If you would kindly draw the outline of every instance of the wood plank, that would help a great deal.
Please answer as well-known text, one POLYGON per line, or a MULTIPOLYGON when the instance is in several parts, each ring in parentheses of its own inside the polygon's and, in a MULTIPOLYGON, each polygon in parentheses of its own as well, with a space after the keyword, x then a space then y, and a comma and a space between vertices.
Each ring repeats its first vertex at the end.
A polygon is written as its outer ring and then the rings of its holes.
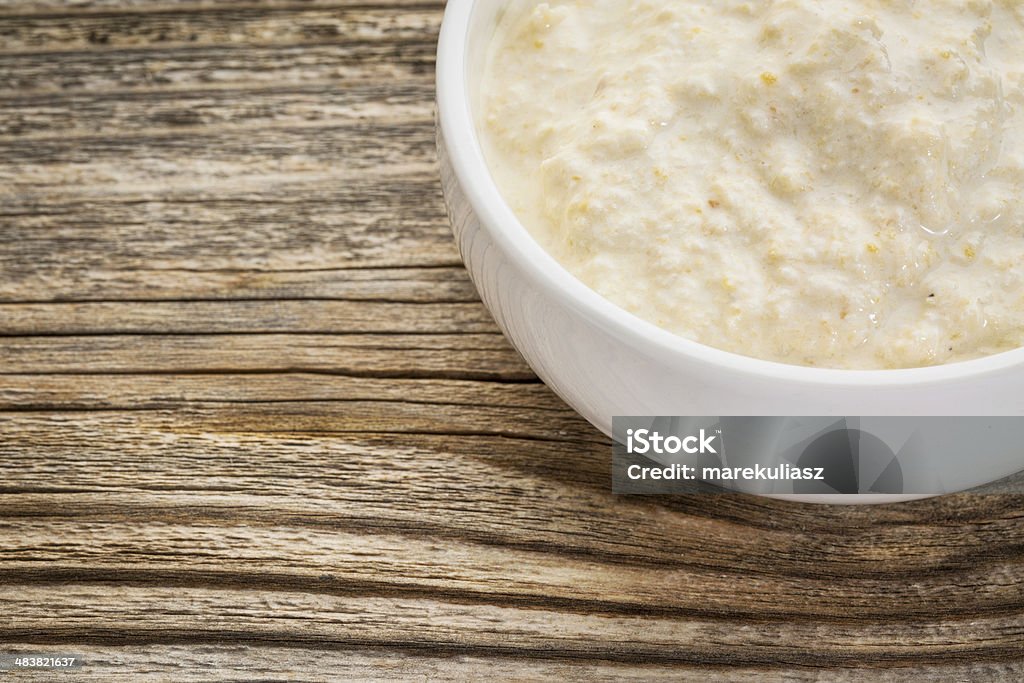
POLYGON ((249 271, 252 279, 268 278, 267 271, 324 271, 354 268, 450 267, 453 274, 461 267, 449 227, 443 221, 444 211, 436 181, 373 177, 358 180, 338 178, 331 188, 322 177, 300 186, 293 182, 275 185, 274 178, 245 179, 233 185, 232 195, 211 199, 206 193, 219 191, 220 183, 176 191, 165 188, 156 196, 141 196, 129 185, 109 185, 125 195, 119 199, 107 197, 67 201, 52 196, 56 189, 27 192, 6 204, 0 225, 18 226, 19 239, 0 242, 0 291, 6 300, 40 299, 39 290, 56 297, 77 297, 77 287, 87 287, 93 297, 104 297, 104 283, 113 280, 111 298, 130 292, 137 275, 139 296, 167 297, 185 290, 197 270, 200 278, 211 271, 249 271))
POLYGON ((487 380, 505 382, 535 382, 537 378, 515 350, 499 334, 417 335, 252 335, 37 337, 5 338, 0 345, 0 373, 87 374, 304 373, 397 378, 487 380))
POLYGON ((130 15, 135 16, 153 13, 187 13, 220 12, 227 10, 254 10, 301 11, 313 8, 326 9, 344 9, 353 6, 368 6, 392 9, 409 6, 420 7, 432 7, 439 11, 443 8, 444 0, 379 0, 373 3, 362 0, 6 0, 0 7, 0 17, 65 17, 69 16, 84 17, 97 14, 107 16, 130 15))
POLYGON ((249 46, 323 44, 330 41, 341 43, 422 41, 425 36, 436 35, 439 25, 438 4, 379 5, 351 3, 329 8, 239 6, 208 7, 205 11, 170 7, 144 13, 115 12, 83 14, 6 15, 0 30, 0 53, 16 53, 74 51, 101 51, 152 46, 160 50, 212 44, 219 45, 245 44, 249 46))
POLYGON ((61 172, 88 172, 94 185, 115 185, 127 178, 153 178, 162 167, 177 175, 189 174, 192 187, 201 186, 204 176, 228 173, 242 177, 263 172, 279 173, 321 171, 344 159, 346 174, 350 177, 362 170, 391 164, 393 170, 431 168, 434 161, 434 131, 431 123, 424 121, 398 125, 359 124, 332 126, 317 124, 315 132, 303 128, 262 128, 255 130, 215 130, 183 134, 175 132, 113 138, 102 136, 78 138, 73 146, 62 140, 0 140, 0 157, 8 160, 0 177, 6 186, 5 194, 40 193, 41 189, 31 173, 22 173, 26 166, 48 175, 50 186, 66 181, 61 172), (264 159, 262 164, 252 164, 254 158, 264 159))
MULTIPOLYGON (((736 496, 614 498, 607 483, 611 444, 574 415, 531 407, 427 407, 413 420, 410 406, 386 400, 377 403, 327 404, 264 403, 249 405, 206 405, 138 411, 65 412, 52 410, 0 414, 0 433, 7 435, 8 488, 19 493, 0 501, 12 545, 32 518, 51 528, 37 537, 72 538, 71 528, 103 526, 131 529, 138 544, 164 522, 203 528, 218 526, 268 528, 299 527, 327 535, 342 530, 367 535, 352 547, 370 547, 381 531, 450 540, 430 551, 445 554, 461 543, 488 547, 467 549, 460 566, 516 573, 504 586, 506 594, 523 580, 541 595, 613 603, 616 594, 634 610, 724 609, 782 614, 828 614, 840 620, 882 614, 898 618, 1022 609, 1020 548, 1024 539, 1020 495, 964 495, 880 509, 846 510, 736 496), (580 559, 580 577, 551 574, 543 589, 536 589, 539 569, 528 564, 548 560, 563 568, 580 559), (38 506, 48 489, 68 492, 59 510, 38 506), (540 553, 536 559, 508 564, 497 556, 525 549, 540 553), (615 564, 593 572, 593 562, 615 564)), ((218 551, 207 545, 211 566, 234 556, 235 540, 218 551)), ((104 554, 94 539, 84 539, 81 552, 104 554)), ((306 561, 290 557, 279 564, 287 574, 306 561)), ((231 530, 208 528, 208 533, 244 541, 231 530)), ((451 562, 441 562, 435 569, 452 580, 451 562)))
MULTIPOLYGON (((456 604, 559 610, 571 615, 618 616, 675 620, 681 637, 696 621, 717 622, 747 643, 779 638, 813 656, 820 639, 806 639, 806 627, 831 625, 833 634, 870 640, 872 632, 903 633, 910 640, 959 629, 964 640, 995 640, 999 630, 1020 654, 1023 645, 1020 584, 1024 569, 1018 565, 985 565, 910 575, 857 576, 850 566, 786 571, 790 562, 774 567, 774 553, 761 553, 761 568, 707 566, 708 554, 698 554, 684 562, 645 561, 632 546, 586 531, 555 530, 533 515, 517 512, 512 491, 485 510, 472 509, 480 500, 454 490, 443 496, 437 493, 451 482, 440 471, 429 516, 416 515, 426 501, 408 486, 390 507, 373 498, 377 487, 399 488, 414 455, 390 459, 392 467, 359 485, 347 469, 309 466, 310 502, 279 494, 282 483, 227 476, 196 480, 191 487, 135 484, 123 474, 104 484, 67 482, 66 471, 35 472, 27 485, 10 484, 0 531, 9 555, 0 571, 3 583, 63 586, 86 584, 223 591, 262 588, 313 594, 408 596, 456 604), (70 510, 55 519, 53 514, 18 514, 17 505, 31 506, 60 491, 70 510), (514 527, 537 529, 517 542, 510 530, 493 538, 476 531, 498 512, 514 527), (347 489, 333 506, 324 505, 325 489, 347 489), (279 517, 260 513, 281 505, 279 517), (131 548, 130 563, 116 550, 131 548)), ((25 636, 0 628, 3 642, 25 636)), ((637 628, 632 641, 642 641, 642 630, 637 628)), ((511 476, 510 489, 521 481, 511 476)))
MULTIPOLYGON (((494 654, 547 659, 579 658, 634 663, 692 663, 721 664, 723 660, 748 665, 776 663, 777 632, 768 628, 751 639, 719 623, 695 621, 683 627, 657 618, 593 617, 566 614, 555 610, 526 610, 494 606, 466 606, 430 600, 369 596, 330 596, 287 591, 221 590, 190 589, 186 594, 176 588, 85 586, 63 588, 62 593, 75 604, 97 605, 89 616, 58 603, 52 607, 61 625, 53 635, 80 634, 85 641, 103 642, 105 634, 128 632, 132 643, 243 639, 254 644, 292 642, 305 646, 354 647, 391 643, 396 649, 438 651, 454 654, 494 654), (495 644, 492 634, 496 624, 508 625, 503 642, 495 644), (188 631, 167 625, 168 619, 190 625, 188 631), (104 596, 115 595, 120 608, 111 607, 104 596), (450 625, 459 625, 457 636, 450 625)), ((791 652, 783 661, 792 666, 810 665, 823 659, 834 664, 904 664, 914 659, 953 664, 971 657, 984 662, 1019 644, 1023 625, 994 620, 974 626, 974 634, 961 632, 959 623, 913 633, 880 626, 859 630, 852 641, 848 630, 831 624, 801 624, 790 629, 805 642, 816 642, 817 653, 791 652)), ((17 619, 0 633, 20 640, 37 629, 41 605, 54 596, 50 587, 19 586, 10 596, 0 597, 0 607, 7 613, 35 615, 17 619)))
MULTIPOLYGON (((176 268, 146 267, 109 270, 88 268, 89 259, 85 258, 62 271, 25 270, 22 278, 0 283, 0 303, 101 302, 135 302, 237 300, 332 300, 407 303, 473 303, 478 301, 474 288, 461 265, 452 266, 396 268, 384 267, 340 267, 320 269, 202 268, 184 264, 176 268)), ((439 252, 447 251, 450 245, 439 242, 439 252)), ((278 253, 279 263, 290 255, 278 253)), ((295 259, 303 259, 302 254, 294 254, 295 259)))
MULTIPOLYGON (((73 675, 81 680, 184 681, 266 680, 322 681, 324 670, 339 680, 383 681, 406 680, 459 681, 492 679, 505 680, 667 681, 698 680, 713 683, 761 683, 767 680, 794 682, 827 680, 836 683, 948 681, 982 681, 1017 680, 1024 676, 1024 665, 1012 663, 968 662, 946 665, 795 669, 791 667, 732 667, 660 662, 656 664, 569 660, 550 660, 428 652, 417 650, 398 651, 367 647, 355 650, 263 645, 257 648, 222 644, 129 645, 117 647, 77 643, 74 652, 84 654, 88 665, 73 675)), ((39 646, 28 643, 12 643, 11 651, 28 653, 39 652, 39 646)), ((54 674, 21 672, 18 680, 52 680, 54 674)))
MULTIPOLYGON (((46 272, 26 268, 22 279, 10 278, 0 281, 0 303, 27 303, 109 301, 167 301, 256 299, 261 300, 331 300, 406 303, 473 303, 479 300, 474 287, 462 265, 430 267, 386 268, 369 267, 281 270, 242 269, 202 270, 184 263, 175 268, 147 267, 146 259, 125 255, 123 269, 114 270, 98 265, 92 268, 80 261, 77 268, 68 263, 64 269, 46 272)), ((108 252, 109 261, 119 260, 108 252)))
POLYGON ((0 92, 15 91, 22 95, 59 92, 147 90, 188 90, 266 86, 280 83, 338 85, 355 80, 383 81, 414 77, 429 78, 433 73, 436 36, 425 36, 419 40, 400 43, 379 42, 289 46, 199 46, 191 48, 146 49, 72 53, 63 53, 58 61, 45 53, 0 54, 0 92))
POLYGON ((0 384, 0 410, 98 410, 172 408, 194 403, 229 404, 288 402, 367 401, 391 401, 441 406, 474 406, 522 408, 576 414, 542 384, 481 382, 450 380, 413 380, 349 377, 309 374, 262 374, 145 375, 3 375, 0 384))
POLYGON ((350 301, 342 300, 236 300, 232 301, 153 301, 144 306, 131 302, 42 303, 0 304, 0 336, 68 335, 181 334, 370 334, 462 334, 497 333, 498 329, 486 308, 480 302, 398 303, 361 300, 350 301))
POLYGON ((260 87, 226 88, 191 91, 118 92, 113 98, 110 93, 80 92, 61 92, 26 95, 11 94, 0 111, 0 139, 72 138, 94 136, 106 129, 115 129, 123 136, 136 136, 149 132, 165 133, 173 131, 183 134, 203 128, 249 127, 268 124, 277 127, 321 124, 330 125, 370 120, 385 122, 429 121, 432 117, 433 86, 421 78, 374 82, 359 81, 327 87, 323 84, 304 85, 276 84, 260 87))

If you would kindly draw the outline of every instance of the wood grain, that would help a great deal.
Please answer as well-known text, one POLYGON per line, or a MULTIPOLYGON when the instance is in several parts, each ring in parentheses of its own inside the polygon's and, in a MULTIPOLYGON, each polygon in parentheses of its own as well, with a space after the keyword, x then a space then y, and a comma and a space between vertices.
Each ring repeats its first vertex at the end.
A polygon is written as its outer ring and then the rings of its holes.
POLYGON ((968 494, 881 508, 815 507, 739 496, 616 498, 610 494, 608 441, 543 386, 498 332, 459 263, 447 226, 433 150, 433 54, 443 3, 430 1, 10 0, 0 5, 0 616, 0 652, 76 652, 87 658, 78 678, 101 680, 529 679, 766 681, 1019 680, 1024 677, 1024 495, 968 494))

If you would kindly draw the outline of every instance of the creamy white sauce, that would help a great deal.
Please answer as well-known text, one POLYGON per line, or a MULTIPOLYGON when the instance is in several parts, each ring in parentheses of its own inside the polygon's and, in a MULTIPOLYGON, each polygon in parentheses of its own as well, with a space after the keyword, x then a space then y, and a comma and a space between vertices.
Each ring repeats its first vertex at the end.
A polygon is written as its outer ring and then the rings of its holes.
POLYGON ((477 118, 488 161, 502 193, 535 238, 577 278, 628 311, 689 339, 750 356, 796 364, 843 368, 895 368, 939 364, 991 354, 1024 344, 1024 0, 760 0, 583 0, 559 1, 511 0, 496 33, 486 68, 477 118))

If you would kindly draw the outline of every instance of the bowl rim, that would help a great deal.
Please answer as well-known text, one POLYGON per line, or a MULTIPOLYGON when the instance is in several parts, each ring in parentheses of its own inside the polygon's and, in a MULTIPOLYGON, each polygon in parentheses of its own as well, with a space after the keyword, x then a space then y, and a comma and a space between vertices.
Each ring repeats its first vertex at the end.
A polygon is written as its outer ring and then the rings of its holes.
POLYGON ((667 354, 729 373, 743 375, 752 381, 780 381, 835 388, 846 387, 911 388, 974 380, 1024 367, 1024 347, 974 359, 939 365, 913 368, 856 370, 793 365, 734 353, 684 338, 626 311, 582 283, 542 247, 525 228, 501 194, 485 160, 472 110, 466 57, 476 0, 448 0, 440 30, 436 64, 436 94, 437 120, 451 167, 464 194, 479 220, 509 259, 548 295, 632 347, 654 356, 667 354))

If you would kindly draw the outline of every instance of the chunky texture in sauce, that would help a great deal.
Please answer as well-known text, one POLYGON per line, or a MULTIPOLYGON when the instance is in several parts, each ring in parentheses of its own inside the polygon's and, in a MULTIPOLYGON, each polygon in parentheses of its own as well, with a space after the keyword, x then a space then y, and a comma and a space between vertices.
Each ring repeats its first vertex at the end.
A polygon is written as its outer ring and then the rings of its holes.
POLYGON ((940 364, 1024 346, 1024 0, 760 0, 579 0, 546 2, 511 0, 498 28, 487 64, 477 116, 488 162, 505 197, 537 240, 579 279, 626 310, 689 339, 747 355, 788 363, 843 368, 893 368, 940 364))

